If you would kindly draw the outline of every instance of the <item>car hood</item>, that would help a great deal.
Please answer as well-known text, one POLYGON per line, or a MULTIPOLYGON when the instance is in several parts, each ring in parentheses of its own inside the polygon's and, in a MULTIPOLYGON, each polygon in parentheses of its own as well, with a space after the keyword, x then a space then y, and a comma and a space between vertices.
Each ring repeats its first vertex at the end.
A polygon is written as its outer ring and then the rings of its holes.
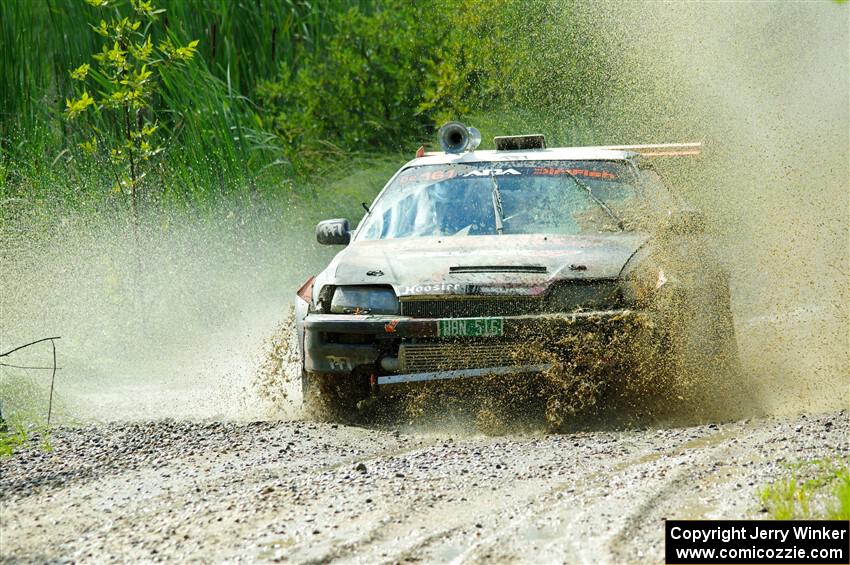
POLYGON ((617 279, 628 259, 648 240, 646 235, 632 233, 592 236, 508 235, 372 240, 355 242, 337 255, 326 271, 326 283, 337 285, 367 284, 391 285, 399 296, 455 294, 502 294, 529 295, 542 294, 555 281, 578 279, 617 279))

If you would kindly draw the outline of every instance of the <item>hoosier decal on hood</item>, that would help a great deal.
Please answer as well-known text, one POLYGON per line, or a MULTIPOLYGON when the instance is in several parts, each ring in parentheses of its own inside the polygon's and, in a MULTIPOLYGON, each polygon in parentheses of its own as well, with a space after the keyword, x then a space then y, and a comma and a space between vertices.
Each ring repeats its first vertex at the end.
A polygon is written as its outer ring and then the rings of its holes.
POLYGON ((500 285, 487 285, 452 283, 434 283, 402 287, 400 291, 400 296, 439 294, 448 294, 490 296, 508 295, 531 296, 542 294, 546 290, 545 286, 536 285, 532 286, 504 284, 500 285))

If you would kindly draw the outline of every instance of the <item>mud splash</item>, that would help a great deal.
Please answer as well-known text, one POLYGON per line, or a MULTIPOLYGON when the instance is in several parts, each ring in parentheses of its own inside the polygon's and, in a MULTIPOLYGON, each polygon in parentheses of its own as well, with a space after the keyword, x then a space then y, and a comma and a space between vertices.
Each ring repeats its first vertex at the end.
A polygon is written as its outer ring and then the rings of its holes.
POLYGON ((635 82, 619 85, 615 96, 620 134, 638 142, 702 139, 707 147, 701 159, 658 164, 690 200, 709 214, 711 229, 722 252, 718 259, 730 274, 736 330, 742 364, 764 410, 778 414, 846 408, 850 383, 850 343, 847 338, 850 321, 850 220, 847 203, 850 192, 850 93, 847 85, 849 22, 847 5, 827 1, 819 4, 693 3, 681 6, 661 3, 624 4, 606 14, 598 14, 613 30, 605 35, 609 51, 623 53, 623 66, 634 70, 635 82))
MULTIPOLYGON (((709 214, 711 228, 724 251, 720 259, 732 276, 735 323, 744 368, 756 384, 764 407, 777 413, 843 407, 847 402, 850 250, 848 246, 848 88, 848 6, 827 2, 800 4, 582 4, 587 30, 604 43, 613 67, 606 104, 592 128, 593 143, 634 143, 702 139, 707 147, 702 159, 658 164, 690 200, 709 214)), ((286 330, 278 327, 291 294, 306 273, 318 271, 331 253, 310 243, 310 225, 276 220, 294 214, 224 207, 205 220, 176 213, 147 219, 142 244, 131 243, 127 223, 108 211, 93 215, 41 210, 42 217, 0 226, 0 314, 0 349, 46 335, 62 334, 57 392, 67 418, 198 417, 241 417, 266 414, 272 394, 256 393, 257 372, 278 371, 277 361, 263 365, 263 343, 272 335, 272 356, 283 356, 286 330)), ((31 373, 3 370, 0 385, 4 406, 42 406, 43 382, 31 373)), ((41 364, 45 351, 33 350, 20 358, 21 364, 41 364)), ((567 138, 559 124, 548 124, 554 145, 567 138)))
POLYGON ((294 307, 290 304, 284 320, 275 329, 264 345, 264 353, 262 361, 251 381, 252 388, 266 406, 266 412, 269 417, 293 417, 301 414, 300 363, 296 342, 294 307))
MULTIPOLYGON (((850 267, 848 201, 850 161, 848 71, 848 6, 830 2, 815 4, 694 4, 634 3, 615 5, 583 2, 578 18, 574 10, 560 10, 553 3, 552 18, 564 20, 548 29, 577 25, 603 43, 612 69, 606 103, 588 127, 591 144, 648 143, 703 140, 705 152, 699 159, 656 160, 656 167, 675 189, 707 214, 708 229, 720 252, 715 260, 730 274, 732 310, 744 384, 700 391, 701 397, 717 404, 718 412, 781 413, 835 409, 847 406, 850 381, 850 289, 847 284, 850 267)), ((533 127, 546 131, 555 146, 573 138, 581 122, 567 123, 559 116, 536 116, 533 127)), ((439 386, 425 386, 410 400, 410 415, 422 417, 429 402, 463 410, 462 404, 446 399, 439 386)), ((593 391, 580 388, 556 407, 565 417, 592 404, 593 391)), ((553 373, 553 381, 567 389, 573 386, 574 373, 564 370, 553 373)), ((683 388, 693 390, 700 385, 698 376, 680 372, 683 388)), ((483 405, 481 420, 492 429, 497 410, 483 405)), ((669 411, 684 398, 676 393, 656 408, 669 411)), ((563 87, 553 69, 553 91, 563 87)), ((541 43, 551 47, 559 44, 547 37, 541 43)), ((640 379, 651 390, 651 378, 640 379)))
MULTIPOLYGON (((287 211, 225 206, 213 213, 163 213, 143 218, 136 239, 132 228, 120 215, 67 212, 59 220, 27 218, 2 226, 3 267, 0 271, 2 345, 24 343, 34 336, 61 335, 56 391, 60 420, 119 420, 144 418, 235 419, 258 418, 286 412, 255 387, 255 376, 271 367, 262 359, 269 346, 279 349, 280 345, 265 342, 285 317, 291 290, 313 263, 328 259, 321 249, 310 253, 309 229, 293 229, 293 223, 285 221, 287 211)), ((46 404, 46 384, 42 373, 6 367, 0 371, 0 397, 5 415, 16 411, 39 418, 46 404)), ((35 347, 16 356, 17 365, 43 365, 49 349, 35 347)))
POLYGON ((850 382, 850 345, 846 336, 850 325, 850 238, 847 200, 850 193, 850 139, 848 135, 850 105, 847 78, 850 56, 846 47, 850 31, 849 5, 827 2, 813 4, 705 3, 675 4, 655 3, 627 3, 610 10, 595 9, 609 53, 620 53, 624 80, 612 87, 611 130, 599 132, 607 141, 652 142, 697 139, 705 141, 706 151, 701 159, 658 164, 689 200, 709 214, 711 228, 723 252, 719 258, 731 276, 733 309, 743 367, 756 387, 763 409, 778 413, 821 410, 846 407, 850 382), (607 137, 616 129, 617 139, 607 137))

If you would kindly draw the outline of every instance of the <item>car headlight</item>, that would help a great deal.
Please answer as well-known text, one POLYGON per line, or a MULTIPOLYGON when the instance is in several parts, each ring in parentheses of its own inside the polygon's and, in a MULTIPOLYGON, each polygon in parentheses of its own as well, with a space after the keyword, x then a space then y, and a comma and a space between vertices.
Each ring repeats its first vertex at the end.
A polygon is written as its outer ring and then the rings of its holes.
POLYGON ((331 303, 330 312, 336 314, 399 314, 399 302, 393 290, 387 287, 363 286, 340 286, 335 289, 331 303))
POLYGON ((650 259, 646 259, 636 266, 636 267, 625 274, 624 295, 627 302, 634 304, 639 304, 647 302, 652 296, 657 291, 664 286, 668 282, 668 278, 664 271, 655 262, 650 259))

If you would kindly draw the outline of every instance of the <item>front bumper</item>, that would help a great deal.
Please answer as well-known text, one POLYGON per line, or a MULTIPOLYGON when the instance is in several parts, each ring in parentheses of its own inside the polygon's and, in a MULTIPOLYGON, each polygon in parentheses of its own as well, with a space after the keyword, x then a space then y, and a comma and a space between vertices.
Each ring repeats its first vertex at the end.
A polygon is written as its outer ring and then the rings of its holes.
POLYGON ((498 338, 478 337, 473 340, 441 337, 439 329, 441 320, 392 316, 309 314, 304 321, 304 368, 309 372, 327 374, 350 374, 356 370, 363 370, 377 377, 377 384, 391 384, 429 380, 459 378, 495 374, 529 373, 543 371, 550 367, 548 363, 524 362, 518 359, 491 363, 485 361, 483 366, 478 366, 426 367, 417 364, 413 371, 403 363, 396 369, 387 369, 381 361, 386 357, 398 359, 399 351, 405 348, 425 347, 430 351, 439 353, 444 346, 447 355, 467 347, 498 349, 532 341, 544 344, 554 342, 563 336, 590 333, 607 337, 631 331, 635 324, 646 319, 646 314, 641 311, 622 309, 602 311, 501 317, 501 331, 498 338))

